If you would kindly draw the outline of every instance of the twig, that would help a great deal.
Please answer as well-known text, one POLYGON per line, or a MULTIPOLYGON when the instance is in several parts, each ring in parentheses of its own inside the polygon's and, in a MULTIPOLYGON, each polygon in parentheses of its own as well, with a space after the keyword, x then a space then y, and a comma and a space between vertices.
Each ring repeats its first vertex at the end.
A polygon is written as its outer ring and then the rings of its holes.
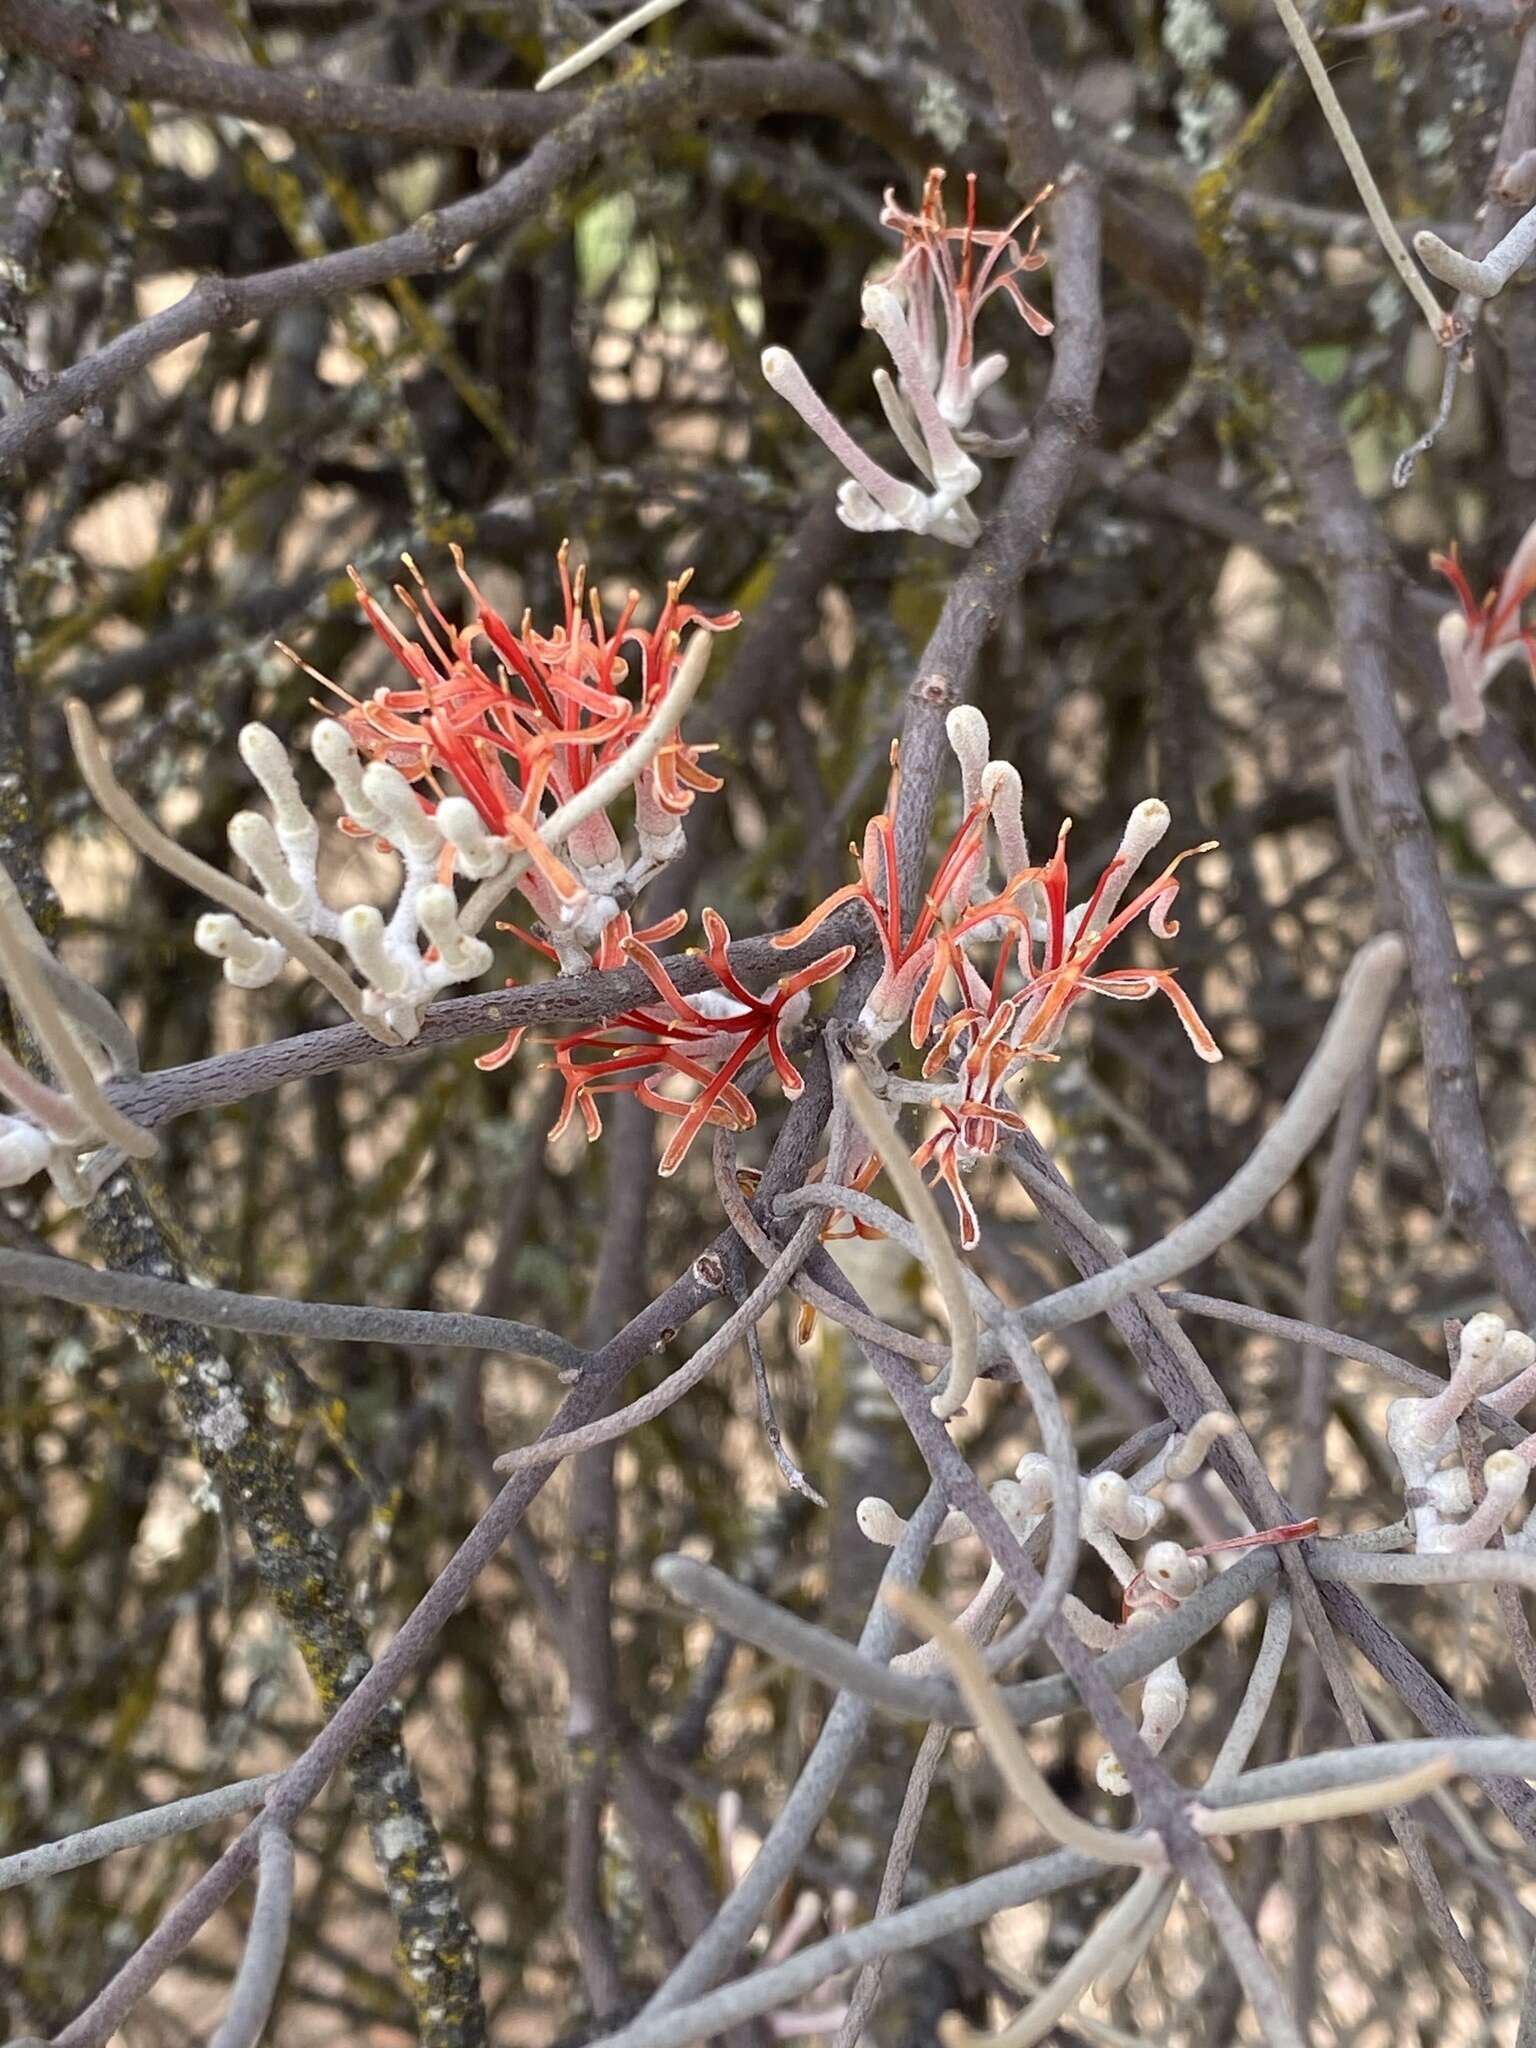
POLYGON ((78 1868, 99 1860, 260 1806, 277 1775, 265 1774, 128 1815, 0 1859, 0 1891, 78 1868))
POLYGON ((58 1256, 0 1249, 0 1288, 127 1313, 168 1317, 195 1325, 326 1342, 379 1343, 421 1348, 468 1348, 544 1358, 566 1375, 579 1375, 591 1355, 549 1331, 503 1318, 462 1313, 407 1310, 362 1305, 302 1302, 166 1281, 148 1275, 104 1271, 58 1256))
POLYGON ((264 2029, 276 1995, 287 1945, 295 1876, 295 1857, 291 1837, 269 1819, 261 1823, 257 1893, 244 1951, 226 2015, 211 2038, 210 2048, 254 2048, 264 2029))
POLYGON ((534 90, 541 93, 563 84, 589 67, 651 22, 675 10, 683 0, 641 0, 641 4, 619 18, 564 59, 547 69, 536 82, 534 90))
POLYGON ((1293 0, 1273 1, 1388 258, 1424 317, 1438 345, 1445 348, 1455 337, 1451 317, 1441 308, 1414 263, 1392 219, 1329 76, 1293 0))
POLYGON ((977 1377, 977 1321, 967 1295, 964 1273, 937 1207, 890 1120, 857 1067, 848 1062, 839 1068, 836 1080, 856 1120, 878 1155, 929 1255, 928 1264, 943 1301, 950 1331, 951 1357, 945 1385, 932 1399, 933 1414, 946 1422, 961 1412, 977 1377))
POLYGON ((1350 964, 1324 1035, 1280 1115, 1230 1181, 1198 1211, 1157 1243, 1092 1277, 1014 1312, 1011 1321, 1032 1336, 1101 1312, 1130 1295, 1148 1289, 1206 1258, 1243 1228, 1286 1183, 1322 1133, 1359 1064, 1361 1047, 1375 1045, 1406 958, 1402 941, 1389 932, 1369 941, 1350 964))
POLYGON ((116 780, 88 708, 77 698, 65 705, 69 734, 81 774, 100 809, 146 858, 279 942, 370 1036, 389 1046, 400 1042, 383 1020, 365 1013, 361 992, 341 967, 312 937, 265 898, 190 852, 152 823, 116 780))

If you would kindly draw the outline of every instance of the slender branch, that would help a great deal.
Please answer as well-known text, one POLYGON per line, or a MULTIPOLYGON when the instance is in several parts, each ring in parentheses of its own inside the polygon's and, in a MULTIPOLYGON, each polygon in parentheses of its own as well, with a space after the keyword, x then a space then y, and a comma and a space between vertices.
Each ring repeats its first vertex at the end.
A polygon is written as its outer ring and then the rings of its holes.
POLYGON ((289 1834, 266 1819, 260 1829, 257 1894, 244 1951, 226 2015, 211 2038, 210 2048, 254 2048, 264 2029, 275 1998, 287 1946, 295 1877, 295 1853, 289 1834))
POLYGON ((277 1776, 269 1773, 128 1815, 0 1859, 0 1891, 79 1868, 106 1857, 259 1807, 277 1776))
POLYGON ((166 1281, 147 1275, 105 1271, 57 1256, 0 1249, 0 1288, 133 1314, 163 1316, 196 1325, 316 1341, 392 1344, 410 1348, 468 1348, 544 1358, 566 1375, 578 1375, 591 1355, 553 1333, 503 1318, 462 1313, 407 1310, 360 1305, 301 1302, 166 1281))

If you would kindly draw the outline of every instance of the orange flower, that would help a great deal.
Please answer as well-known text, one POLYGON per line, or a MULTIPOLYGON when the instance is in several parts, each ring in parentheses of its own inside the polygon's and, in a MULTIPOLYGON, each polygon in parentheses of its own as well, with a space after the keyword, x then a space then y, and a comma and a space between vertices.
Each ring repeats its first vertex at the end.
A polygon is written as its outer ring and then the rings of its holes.
POLYGON ((694 996, 684 996, 644 936, 629 936, 620 941, 623 954, 646 973, 661 1001, 624 1010, 608 1024, 554 1041, 554 1063, 566 1081, 564 1103, 549 1136, 558 1138, 579 1109, 590 1142, 602 1133, 598 1094, 629 1091, 657 1113, 680 1120, 659 1164, 663 1178, 674 1173, 707 1123, 742 1131, 755 1125, 755 1112, 737 1080, 756 1055, 766 1051, 787 1097, 799 1096, 805 1083, 785 1050, 781 1034, 805 1016, 811 988, 843 971, 856 949, 845 945, 777 982, 760 997, 747 988, 732 971, 727 955, 730 931, 716 911, 705 909, 703 921, 708 943, 704 956, 719 987, 694 996), (670 1077, 686 1083, 694 1092, 680 1096, 664 1093, 659 1084, 670 1077), (585 1063, 576 1056, 585 1049, 605 1056, 585 1063))

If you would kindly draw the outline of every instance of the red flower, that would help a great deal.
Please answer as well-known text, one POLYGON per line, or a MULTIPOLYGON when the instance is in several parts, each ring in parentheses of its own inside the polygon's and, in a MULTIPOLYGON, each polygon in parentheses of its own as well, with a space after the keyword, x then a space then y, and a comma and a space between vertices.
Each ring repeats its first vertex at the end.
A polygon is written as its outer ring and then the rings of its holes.
POLYGON ((995 356, 973 373, 976 316, 988 299, 1001 290, 1010 298, 1021 317, 1036 335, 1050 335, 1054 324, 1025 298, 1019 279, 1044 267, 1047 259, 1037 252, 1039 223, 1033 228, 1027 247, 1021 250, 1015 239, 1021 226, 1053 190, 1049 184, 1002 229, 983 230, 976 228, 976 181, 973 173, 966 179, 966 217, 963 226, 949 226, 943 202, 944 169, 935 167, 927 173, 920 210, 914 214, 899 206, 892 188, 887 190, 880 222, 901 234, 904 252, 885 282, 904 293, 909 324, 941 411, 952 426, 967 425, 977 396, 1000 375, 1006 360, 995 356), (975 258, 978 248, 986 252, 978 268, 975 258), (941 337, 938 315, 942 312, 944 329, 941 337))
POLYGON ((1476 732, 1486 722, 1482 696, 1505 663, 1523 658, 1530 673, 1536 678, 1536 633, 1521 625, 1522 604, 1536 589, 1536 526, 1534 522, 1522 539, 1499 586, 1478 602, 1463 570, 1455 543, 1448 555, 1431 554, 1430 566, 1453 584, 1461 609, 1443 616, 1438 633, 1450 697, 1448 721, 1453 731, 1476 732))
MULTIPOLYGON (((485 598, 453 548, 455 567, 476 611, 472 624, 456 627, 442 613, 412 560, 405 558, 420 595, 399 584, 395 593, 416 624, 417 638, 407 637, 352 571, 363 615, 411 680, 409 688, 380 689, 364 702, 322 677, 316 679, 349 703, 342 722, 363 754, 388 761, 419 786, 424 810, 434 811, 447 783, 470 802, 488 832, 528 853, 536 870, 525 891, 541 915, 555 915, 590 887, 610 890, 625 873, 616 833, 602 815, 576 828, 561 860, 537 838, 541 817, 585 788, 592 775, 631 745, 668 694, 688 627, 725 632, 740 622, 734 611, 712 617, 681 601, 692 571, 670 584, 660 618, 647 630, 633 624, 640 597, 632 591, 610 632, 596 591, 586 593, 586 570, 568 571, 568 543, 558 554, 565 619, 551 634, 540 633, 526 614, 517 632, 485 598), (638 676, 630 689, 631 663, 621 650, 638 649, 638 676)), ((635 793, 643 863, 675 854, 677 823, 699 793, 722 785, 699 765, 703 748, 674 735, 642 774, 635 793)))
POLYGON ((1211 1063, 1223 1055, 1189 998, 1177 983, 1175 969, 1129 968, 1097 971, 1097 963, 1109 946, 1145 913, 1150 930, 1158 937, 1176 937, 1180 926, 1168 915, 1180 887, 1175 872, 1188 857, 1214 849, 1214 840, 1183 851, 1123 909, 1113 910, 1129 879, 1131 863, 1120 855, 1104 869, 1086 906, 1068 916, 1069 879, 1065 848, 1071 820, 1063 822, 1051 861, 1027 879, 1038 881, 1045 903, 1043 958, 1036 966, 1033 935, 1027 929, 1020 943, 1025 984, 1020 1000, 1020 1023, 1013 1040, 1019 1051, 1037 1055, 1055 1045, 1069 1011, 1088 994, 1135 1001, 1162 993, 1173 1006, 1199 1057, 1211 1063))
POLYGON ((862 851, 850 846, 859 864, 859 879, 833 892, 798 926, 771 939, 774 946, 788 951, 802 944, 844 903, 859 902, 870 915, 881 944, 886 966, 859 1019, 862 1035, 870 1046, 882 1043, 911 1015, 913 1045, 925 1043, 945 976, 960 958, 962 941, 999 917, 1018 919, 1010 898, 1027 876, 979 904, 970 903, 972 885, 985 870, 988 805, 983 798, 969 808, 940 861, 909 936, 903 939, 903 906, 898 875, 893 818, 901 781, 895 747, 886 809, 867 824, 862 851))
POLYGON ((624 955, 644 970, 661 1000, 626 1010, 608 1024, 554 1041, 554 1063, 566 1080, 565 1097, 550 1136, 557 1139, 579 1109, 590 1141, 601 1135, 598 1094, 629 1091, 657 1113, 680 1119, 663 1155, 658 1172, 665 1178, 675 1172, 704 1126, 717 1123, 741 1132, 755 1125, 755 1111, 736 1081, 752 1060, 765 1050, 788 1097, 798 1097, 805 1084, 782 1044, 782 1033, 805 1015, 809 989, 841 972, 855 954, 854 946, 839 947, 756 996, 736 977, 727 959, 730 931, 718 913, 706 908, 702 917, 708 942, 704 955, 720 990, 684 996, 644 936, 626 936, 619 944, 624 955), (659 1084, 670 1076, 688 1084, 694 1092, 680 1096, 663 1093, 659 1084), (585 1063, 576 1055, 585 1049, 605 1056, 585 1063))

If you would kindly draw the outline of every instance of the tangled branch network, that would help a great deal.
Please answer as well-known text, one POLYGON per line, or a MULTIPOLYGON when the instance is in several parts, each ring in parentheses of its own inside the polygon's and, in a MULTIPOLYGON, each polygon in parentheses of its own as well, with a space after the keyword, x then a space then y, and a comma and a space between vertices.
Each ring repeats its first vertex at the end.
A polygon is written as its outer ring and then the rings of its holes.
POLYGON ((512 17, 256 5, 152 26, 59 0, 0 1, 0 1336, 3 2012, 13 2048, 368 2040, 986 2048, 1536 2042, 1536 1636, 1533 1104, 1527 992, 1536 963, 1536 433, 1536 26, 1503 0, 1308 24, 1179 0, 1135 30, 1095 5, 543 7, 512 17))

